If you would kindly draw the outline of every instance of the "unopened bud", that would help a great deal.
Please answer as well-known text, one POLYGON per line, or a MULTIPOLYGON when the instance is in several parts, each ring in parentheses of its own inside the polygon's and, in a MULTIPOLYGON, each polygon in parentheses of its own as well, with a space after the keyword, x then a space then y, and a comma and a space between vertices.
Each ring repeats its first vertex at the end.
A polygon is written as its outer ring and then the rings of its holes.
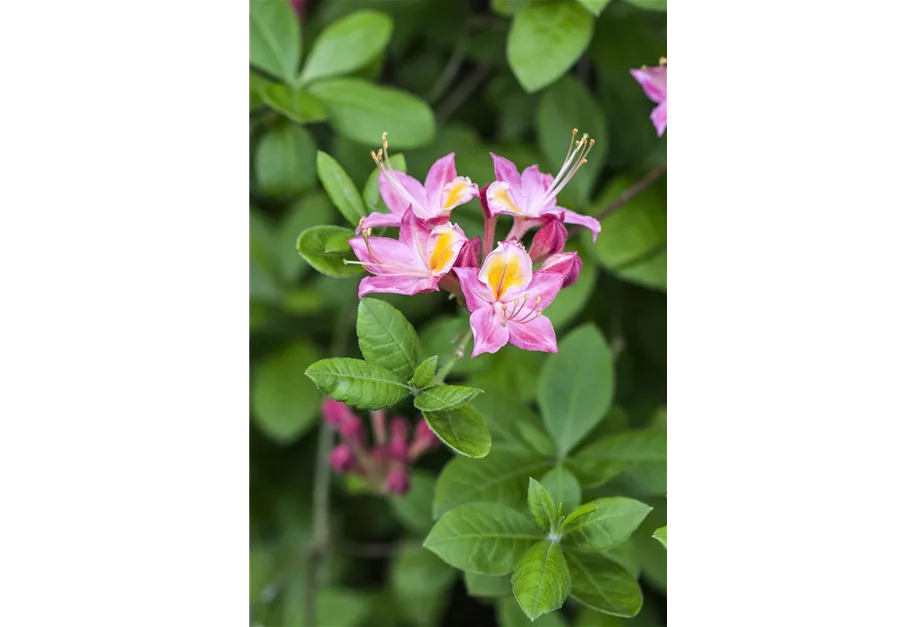
POLYGON ((567 230, 563 225, 561 221, 554 217, 550 217, 544 226, 535 233, 529 253, 533 262, 537 263, 553 255, 563 252, 564 247, 568 236, 567 230))
POLYGON ((386 488, 390 493, 397 495, 403 495, 410 489, 410 479, 405 468, 400 464, 394 466, 389 472, 385 482, 386 488))
POLYGON ((343 438, 350 441, 359 441, 363 439, 363 425, 361 420, 355 415, 352 414, 345 418, 339 426, 338 429, 343 438))
POLYGON ((478 268, 482 247, 481 237, 477 236, 465 242, 459 252, 453 265, 454 268, 478 268))
POLYGON ((582 261, 577 252, 563 252, 551 256, 546 259, 540 267, 540 271, 552 272, 564 275, 563 288, 569 287, 575 283, 582 267, 582 261))
POLYGON ((413 460, 428 451, 434 449, 439 445, 440 441, 436 435, 432 431, 425 420, 420 420, 417 424, 414 431, 413 440, 410 449, 410 459, 413 460))
POLYGON ((356 464, 356 458, 351 448, 345 444, 341 444, 332 449, 329 455, 329 463, 334 470, 340 474, 344 474, 353 469, 356 464))
POLYGON ((493 215, 489 208, 487 200, 487 190, 490 184, 489 184, 479 189, 479 199, 485 219, 489 219, 493 217, 493 215))
POLYGON ((322 410, 323 416, 326 422, 331 425, 340 428, 341 424, 345 422, 351 417, 355 417, 352 411, 345 403, 334 400, 330 398, 326 398, 322 404, 322 410))
POLYGON ((388 453, 390 458, 399 462, 406 463, 409 457, 408 444, 409 426, 406 420, 401 417, 395 417, 391 420, 390 427, 390 432, 391 436, 388 448, 388 453))

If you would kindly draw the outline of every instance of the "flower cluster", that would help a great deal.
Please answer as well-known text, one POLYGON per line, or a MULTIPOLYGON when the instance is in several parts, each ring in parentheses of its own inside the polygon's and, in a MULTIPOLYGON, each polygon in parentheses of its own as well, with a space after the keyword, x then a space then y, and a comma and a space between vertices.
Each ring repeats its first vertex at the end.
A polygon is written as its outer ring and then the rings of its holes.
POLYGON ((409 466, 420 456, 439 445, 439 441, 423 420, 419 421, 414 430, 413 437, 409 439, 410 427, 407 420, 399 416, 393 417, 387 426, 384 410, 371 412, 374 446, 368 446, 361 419, 345 404, 328 398, 323 402, 322 410, 325 421, 338 432, 341 442, 330 451, 329 464, 341 475, 353 474, 362 478, 371 489, 380 494, 390 493, 397 495, 404 495, 410 488, 409 466))
POLYGON ((380 150, 371 154, 378 167, 380 193, 389 212, 376 212, 362 219, 350 244, 361 265, 372 275, 361 280, 358 297, 381 292, 408 295, 439 290, 441 285, 463 301, 471 313, 470 321, 474 340, 473 356, 496 352, 508 342, 526 350, 557 352, 557 344, 553 326, 543 313, 561 289, 573 285, 583 264, 577 252, 564 252, 568 233, 564 223, 585 227, 592 232, 594 242, 602 227, 597 220, 557 205, 557 196, 582 166, 595 141, 574 129, 565 159, 556 176, 542 173, 536 165, 527 166, 521 174, 514 163, 491 152, 496 179, 482 188, 456 171, 454 152, 439 159, 431 167, 423 183, 391 167, 386 133, 380 150), (468 238, 460 226, 450 221, 452 209, 478 197, 484 214, 484 237, 468 238), (506 239, 493 245, 498 216, 511 215, 513 222, 506 239), (399 226, 398 239, 371 235, 373 227, 399 226), (527 251, 521 240, 532 228, 538 228, 527 251))
POLYGON ((661 58, 657 67, 644 67, 640 69, 632 69, 631 74, 643 88, 647 97, 658 105, 653 110, 650 117, 657 131, 657 135, 661 137, 667 126, 667 58, 661 58))

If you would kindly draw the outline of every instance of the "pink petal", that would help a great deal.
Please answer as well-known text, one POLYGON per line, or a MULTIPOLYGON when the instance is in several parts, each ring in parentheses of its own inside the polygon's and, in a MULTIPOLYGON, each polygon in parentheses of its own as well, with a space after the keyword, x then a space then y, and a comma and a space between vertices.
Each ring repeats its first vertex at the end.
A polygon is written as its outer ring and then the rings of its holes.
POLYGON ((522 191, 527 203, 537 199, 547 191, 553 181, 553 176, 546 174, 540 172, 537 165, 532 165, 525 169, 521 176, 522 191))
POLYGON ((497 180, 507 182, 513 188, 521 189, 522 182, 518 170, 514 164, 510 161, 493 153, 490 153, 494 164, 495 175, 497 180))
POLYGON ((495 353, 506 344, 510 336, 508 328, 502 324, 502 318, 495 314, 493 307, 483 307, 471 313, 470 322, 474 339, 474 348, 472 358, 482 353, 495 353))
POLYGON ((356 229, 357 234, 361 233, 362 229, 393 226, 395 227, 400 226, 401 218, 399 215, 392 213, 385 213, 375 212, 364 218, 361 223, 356 229))
POLYGON ((454 160, 454 152, 439 159, 433 164, 428 172, 424 185, 426 193, 426 197, 431 204, 438 204, 441 198, 443 189, 445 185, 453 181, 457 176, 454 160))
POLYGON ((401 217, 399 235, 400 242, 416 251, 418 256, 422 255, 425 250, 427 241, 429 237, 431 229, 421 220, 417 216, 413 210, 413 206, 409 206, 401 217))
POLYGON ((558 206, 551 214, 556 215, 565 223, 583 226, 591 230, 593 234, 593 242, 595 243, 598 235, 601 231, 601 226, 598 220, 593 217, 580 214, 558 206))
MULTIPOLYGON (((564 275, 553 272, 548 272, 536 271, 533 276, 531 282, 523 292, 528 295, 528 308, 543 309, 549 306, 553 301, 563 285, 564 279, 564 275), (538 305, 534 304, 537 298, 540 298, 538 305)), ((516 319, 524 319, 521 315, 516 319)))
POLYGON ((400 217, 410 204, 415 205, 415 212, 417 207, 425 206, 427 202, 426 193, 423 186, 414 178, 402 172, 395 170, 388 173, 400 186, 401 190, 390 184, 386 177, 380 171, 379 178, 379 185, 380 193, 386 205, 392 212, 400 217))
POLYGON ((667 66, 660 67, 652 67, 644 69, 633 69, 629 71, 641 86, 648 98, 657 103, 666 100, 667 96, 667 66))
POLYGON ((395 276, 384 275, 366 277, 360 282, 358 297, 363 298, 366 294, 375 293, 389 293, 405 295, 413 295, 418 293, 436 290, 439 277, 435 278, 403 275, 395 276))
POLYGON ((361 237, 355 237, 348 241, 358 259, 366 264, 366 269, 373 274, 400 275, 427 276, 422 260, 414 249, 397 240, 384 237, 368 237, 372 255, 367 247, 366 241, 361 237))
POLYGON ((532 262, 524 247, 515 240, 499 242, 495 249, 486 257, 478 274, 479 281, 487 285, 496 299, 505 302, 512 301, 526 291, 532 279, 532 262))
POLYGON ((555 332, 551 323, 545 316, 541 315, 527 322, 521 324, 510 320, 507 324, 509 331, 509 342, 524 350, 554 353, 558 352, 555 332))
POLYGON ((478 279, 478 268, 455 268, 454 266, 452 270, 458 278, 458 279, 470 311, 475 311, 482 308, 492 308, 493 294, 489 288, 478 279))
POLYGON ((652 112, 650 117, 657 131, 657 135, 661 137, 666 129, 667 123, 667 100, 663 100, 652 112))

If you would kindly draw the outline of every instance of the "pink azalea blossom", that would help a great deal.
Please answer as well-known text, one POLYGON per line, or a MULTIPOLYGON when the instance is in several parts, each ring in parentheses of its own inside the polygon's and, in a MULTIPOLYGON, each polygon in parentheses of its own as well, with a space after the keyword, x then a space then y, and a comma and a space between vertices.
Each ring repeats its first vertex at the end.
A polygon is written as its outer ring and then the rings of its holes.
POLYGON ((650 117, 658 136, 662 136, 667 126, 667 65, 665 65, 665 59, 661 59, 659 67, 645 67, 641 69, 633 69, 629 71, 643 89, 647 97, 658 105, 653 110, 650 117))
POLYGON ((408 295, 429 291, 438 291, 439 280, 451 271, 455 260, 467 238, 461 228, 448 222, 429 227, 420 221, 409 205, 402 215, 398 239, 368 236, 369 230, 365 230, 363 236, 350 239, 350 244, 361 264, 373 275, 362 280, 359 289, 359 299, 370 293, 390 293, 408 295))
POLYGON ((383 133, 383 148, 373 155, 379 169, 379 187, 381 196, 391 213, 373 213, 362 219, 357 233, 367 228, 383 226, 398 226, 405 211, 410 206, 418 218, 424 221, 447 220, 453 208, 467 202, 478 195, 478 187, 467 177, 457 176, 454 158, 455 153, 451 153, 437 160, 431 167, 423 184, 412 177, 393 168, 388 155, 388 141, 383 133))
POLYGON ((564 277, 563 288, 570 287, 576 282, 582 267, 582 261, 577 252, 562 252, 549 256, 541 265, 539 269, 541 271, 557 273, 564 277))
POLYGON ((543 223, 552 216, 566 223, 585 226, 592 231, 594 242, 602 228, 595 218, 577 213, 556 205, 557 194, 567 185, 579 168, 587 162, 586 156, 594 143, 586 134, 579 141, 575 140, 576 129, 566 158, 557 175, 553 177, 540 171, 536 164, 526 168, 521 175, 511 161, 492 153, 496 180, 486 188, 485 197, 487 208, 491 214, 506 214, 516 217, 516 223, 510 235, 520 237, 528 228, 543 223))
POLYGON ((532 270, 532 261, 522 245, 514 240, 502 242, 487 256, 481 268, 457 268, 453 270, 458 277, 471 314, 470 322, 474 339, 473 357, 485 352, 494 353, 509 342, 525 350, 557 352, 556 336, 551 322, 541 313, 554 299, 565 281, 562 274, 532 270))

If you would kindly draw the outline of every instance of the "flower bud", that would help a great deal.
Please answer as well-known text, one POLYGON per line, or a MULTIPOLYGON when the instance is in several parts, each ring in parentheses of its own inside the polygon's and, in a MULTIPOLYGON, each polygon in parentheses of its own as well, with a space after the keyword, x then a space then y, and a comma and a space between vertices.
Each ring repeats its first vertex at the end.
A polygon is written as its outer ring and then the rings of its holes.
POLYGON ((390 424, 390 430, 391 436, 388 448, 388 454, 391 459, 399 462, 406 463, 409 457, 408 444, 409 425, 405 419, 401 417, 394 417, 390 424))
POLYGON ((453 268, 478 268, 482 247, 481 237, 477 236, 465 242, 459 252, 453 265, 453 268))
POLYGON ((329 463, 334 470, 340 474, 344 474, 356 467, 356 458, 351 448, 345 444, 341 444, 332 449, 329 455, 329 463))
POLYGON ((479 189, 479 199, 485 219, 489 219, 493 217, 493 215, 489 208, 487 200, 487 190, 490 184, 489 184, 479 189))
POLYGON ((351 414, 350 416, 344 418, 338 429, 343 438, 350 441, 361 441, 363 438, 363 425, 361 420, 355 415, 351 414))
POLYGON ((575 283, 582 267, 582 261, 577 252, 563 252, 547 257, 538 270, 562 274, 564 277, 563 288, 569 287, 575 283))
POLYGON ((537 231, 534 237, 533 242, 529 250, 529 254, 533 262, 537 263, 552 255, 562 252, 566 243, 568 233, 561 221, 552 216, 547 221, 544 226, 537 231))
POLYGON ((347 421, 349 417, 355 416, 348 406, 342 402, 336 401, 330 398, 325 398, 322 404, 322 410, 323 416, 326 422, 331 425, 340 428, 340 425, 347 421))
POLYGON ((431 449, 435 448, 439 445, 440 441, 436 435, 432 431, 425 420, 420 420, 415 427, 412 446, 412 453, 415 458, 424 452, 431 449))
POLYGON ((391 493, 399 496, 405 494, 410 489, 410 479, 403 465, 397 464, 389 472, 385 483, 386 489, 391 493))

